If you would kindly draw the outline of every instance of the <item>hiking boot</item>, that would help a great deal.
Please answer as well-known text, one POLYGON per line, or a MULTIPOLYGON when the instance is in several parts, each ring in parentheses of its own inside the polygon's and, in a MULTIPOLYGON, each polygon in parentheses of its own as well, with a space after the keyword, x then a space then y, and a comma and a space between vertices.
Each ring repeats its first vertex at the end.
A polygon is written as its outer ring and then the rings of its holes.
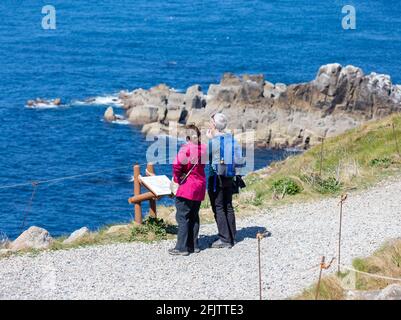
POLYGON ((230 243, 225 242, 219 239, 220 240, 218 240, 213 243, 212 242, 211 248, 217 248, 215 249, 226 248, 230 248, 230 249, 232 248, 232 244, 230 243))
POLYGON ((179 256, 177 255, 184 256, 188 256, 189 254, 189 252, 187 251, 180 251, 174 248, 175 249, 169 249, 168 252, 171 256, 172 255, 179 256))

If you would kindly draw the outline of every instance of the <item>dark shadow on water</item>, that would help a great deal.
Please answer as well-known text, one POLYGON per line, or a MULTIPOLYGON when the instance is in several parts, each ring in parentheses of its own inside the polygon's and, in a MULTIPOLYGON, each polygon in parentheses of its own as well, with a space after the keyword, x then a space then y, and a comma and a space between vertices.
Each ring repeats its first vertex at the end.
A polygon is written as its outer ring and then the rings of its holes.
MULTIPOLYGON (((265 235, 265 237, 270 237, 271 233, 264 227, 257 226, 253 226, 251 227, 246 227, 241 229, 237 231, 236 239, 237 243, 238 243, 248 238, 255 239, 256 239, 256 237, 257 233, 261 233, 265 235)), ((199 240, 199 246, 201 250, 204 250, 210 248, 211 244, 218 239, 218 235, 200 235, 199 240)))

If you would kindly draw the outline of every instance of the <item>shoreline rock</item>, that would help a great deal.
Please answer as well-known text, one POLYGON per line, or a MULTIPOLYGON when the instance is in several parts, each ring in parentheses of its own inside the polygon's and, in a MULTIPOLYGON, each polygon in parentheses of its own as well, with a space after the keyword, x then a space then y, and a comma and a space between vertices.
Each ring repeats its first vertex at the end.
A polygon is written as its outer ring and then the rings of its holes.
POLYGON ((128 224, 123 224, 119 225, 116 225, 109 227, 105 233, 105 234, 110 235, 110 234, 114 234, 118 233, 122 231, 126 231, 130 229, 132 227, 128 224))
POLYGON ((90 230, 86 227, 83 227, 79 229, 70 234, 70 235, 67 239, 63 241, 63 245, 64 244, 68 245, 78 241, 87 236, 90 234, 90 230))
POLYGON ((32 226, 21 234, 20 236, 9 245, 9 250, 16 251, 28 249, 46 249, 50 247, 53 241, 53 239, 50 235, 48 231, 40 227, 32 226))
MULTIPOLYGON (((121 93, 119 97, 122 101, 128 120, 134 125, 143 125, 142 133, 152 135, 167 134, 169 122, 178 122, 182 109, 188 110, 187 123, 194 123, 201 128, 207 128, 211 115, 217 112, 224 112, 229 119, 229 130, 235 130, 239 136, 249 130, 253 130, 255 134, 255 145, 261 147, 280 148, 291 147, 306 148, 319 143, 322 137, 335 136, 371 120, 379 119, 401 110, 401 85, 393 85, 390 76, 373 73, 366 75, 360 68, 349 65, 344 67, 337 63, 321 65, 314 80, 306 83, 294 84, 273 83, 266 81, 263 74, 237 76, 231 73, 225 73, 219 83, 210 85, 206 94, 203 93, 201 87, 196 84, 189 87, 185 93, 180 93, 163 84, 153 87, 148 90, 142 89, 121 93)), ((179 130, 178 134, 181 138, 184 133, 179 130)))
POLYGON ((40 106, 60 106, 62 105, 62 101, 61 98, 56 98, 52 100, 48 100, 39 98, 37 98, 33 100, 29 100, 26 102, 26 106, 30 108, 34 108, 40 106))
POLYGON ((103 117, 106 122, 113 122, 119 120, 124 120, 126 119, 122 116, 114 113, 114 111, 113 107, 109 106, 106 110, 103 117))

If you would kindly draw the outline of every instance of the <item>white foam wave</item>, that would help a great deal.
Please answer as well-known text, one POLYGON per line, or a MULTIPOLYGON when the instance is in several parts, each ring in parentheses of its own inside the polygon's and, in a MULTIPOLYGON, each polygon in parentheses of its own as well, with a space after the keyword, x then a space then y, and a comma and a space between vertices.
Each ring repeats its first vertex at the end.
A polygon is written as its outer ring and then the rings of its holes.
POLYGON ((130 122, 128 120, 124 119, 119 119, 114 121, 111 123, 122 125, 130 125, 130 122))
MULTIPOLYGON (((126 119, 122 117, 124 116, 119 115, 115 115, 119 118, 115 120, 110 122, 110 123, 122 125, 128 125, 132 124, 126 119)), ((100 120, 103 122, 107 122, 106 120, 102 119, 100 120)))
POLYGON ((25 105, 26 108, 33 109, 54 109, 62 107, 65 107, 65 105, 58 105, 50 103, 36 103, 33 105, 25 105))
POLYGON ((86 100, 77 100, 73 102, 73 104, 78 105, 105 105, 122 106, 122 101, 117 97, 119 96, 112 95, 109 95, 105 96, 100 96, 84 99, 86 100))

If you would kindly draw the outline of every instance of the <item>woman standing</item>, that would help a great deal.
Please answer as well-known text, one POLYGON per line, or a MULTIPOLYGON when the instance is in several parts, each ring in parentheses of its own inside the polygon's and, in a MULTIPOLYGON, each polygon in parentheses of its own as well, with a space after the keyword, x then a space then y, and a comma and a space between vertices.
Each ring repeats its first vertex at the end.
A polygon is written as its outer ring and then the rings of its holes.
POLYGON ((186 256, 193 252, 198 253, 200 250, 198 245, 199 223, 199 211, 201 203, 205 199, 206 188, 205 161, 201 161, 206 157, 206 145, 201 144, 199 129, 195 125, 190 125, 185 128, 196 132, 196 135, 190 135, 191 139, 181 147, 173 164, 173 179, 179 186, 176 195, 176 218, 178 225, 177 242, 175 248, 169 250, 170 255, 181 255, 186 256))

